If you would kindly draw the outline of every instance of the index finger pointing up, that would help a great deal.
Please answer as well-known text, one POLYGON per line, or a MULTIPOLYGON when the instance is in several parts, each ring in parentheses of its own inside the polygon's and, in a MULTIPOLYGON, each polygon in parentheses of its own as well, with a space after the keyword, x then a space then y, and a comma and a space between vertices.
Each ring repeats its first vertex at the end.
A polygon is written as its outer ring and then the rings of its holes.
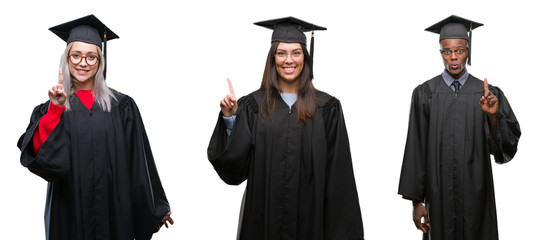
POLYGON ((233 86, 231 81, 228 77, 227 80, 229 88, 230 94, 234 95, 235 97, 234 89, 233 91, 233 86))
POLYGON ((488 92, 489 90, 487 79, 488 78, 484 78, 484 88, 485 92, 488 92))
POLYGON ((64 81, 63 77, 63 73, 61 69, 59 69, 59 84, 62 84, 63 86, 63 79, 64 81))

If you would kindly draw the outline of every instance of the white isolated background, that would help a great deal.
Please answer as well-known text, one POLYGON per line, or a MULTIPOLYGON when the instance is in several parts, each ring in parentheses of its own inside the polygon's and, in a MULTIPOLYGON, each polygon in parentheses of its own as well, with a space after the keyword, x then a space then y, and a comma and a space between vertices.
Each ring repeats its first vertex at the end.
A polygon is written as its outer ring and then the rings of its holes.
POLYGON ((108 85, 135 98, 141 111, 157 165, 176 223, 154 235, 154 239, 235 239, 241 199, 245 185, 229 186, 220 180, 207 159, 206 149, 220 109, 218 103, 228 92, 226 77, 231 77, 237 96, 246 95, 259 87, 272 32, 252 25, 257 21, 287 16, 294 16, 328 28, 316 33, 314 86, 339 98, 342 102, 348 130, 366 238, 374 240, 397 239, 421 239, 411 220, 411 203, 397 195, 399 176, 406 136, 411 93, 417 85, 440 73, 444 69, 438 51, 438 35, 422 31, 427 27, 453 14, 486 24, 473 33, 473 66, 468 69, 477 78, 488 77, 489 83, 503 88, 518 118, 523 132, 518 152, 513 161, 504 165, 493 164, 499 230, 501 239, 529 239, 535 236, 538 185, 538 160, 532 149, 538 145, 537 135, 535 97, 538 86, 535 72, 538 36, 536 29, 537 17, 531 1, 399 1, 395 0, 377 1, 206 1, 5 1, 0 9, 1 45, 0 69, 2 88, 0 96, 0 150, 1 156, 0 177, 0 230, 3 239, 45 239, 43 216, 47 183, 20 165, 16 142, 26 128, 33 108, 48 99, 46 90, 56 83, 60 56, 65 46, 64 42, 47 30, 51 26, 93 13, 122 38, 108 42, 108 85))

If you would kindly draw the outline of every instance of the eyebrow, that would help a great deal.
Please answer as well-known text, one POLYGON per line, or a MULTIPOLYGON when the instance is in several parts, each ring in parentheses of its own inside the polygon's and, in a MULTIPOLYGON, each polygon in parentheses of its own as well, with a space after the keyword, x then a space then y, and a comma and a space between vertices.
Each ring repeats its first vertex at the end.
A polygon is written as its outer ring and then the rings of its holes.
MULTIPOLYGON (((69 53, 77 53, 81 54, 84 52, 77 50, 73 50, 69 53)), ((90 51, 85 53, 87 54, 91 54, 98 55, 96 52, 90 51)))
MULTIPOLYGON (((456 48, 466 48, 466 46, 455 46, 457 47, 453 47, 456 48)), ((448 47, 446 47, 441 49, 444 49, 442 50, 447 49, 452 49, 448 47)))
MULTIPOLYGON (((298 48, 290 50, 293 52, 294 51, 301 50, 302 52, 302 48, 298 48)), ((284 49, 278 49, 275 51, 287 51, 284 49)))

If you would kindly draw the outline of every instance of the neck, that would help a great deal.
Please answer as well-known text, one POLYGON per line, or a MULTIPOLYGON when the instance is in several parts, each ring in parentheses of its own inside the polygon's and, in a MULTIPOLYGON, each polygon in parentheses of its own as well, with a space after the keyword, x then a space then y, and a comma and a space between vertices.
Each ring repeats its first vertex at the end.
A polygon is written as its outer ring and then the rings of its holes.
POLYGON ((295 80, 291 82, 285 81, 287 80, 278 79, 279 89, 280 87, 281 92, 288 93, 292 93, 297 94, 298 92, 298 80, 295 80))
POLYGON ((93 79, 83 82, 79 82, 76 80, 74 81, 75 89, 78 90, 93 90, 94 88, 94 83, 93 79))

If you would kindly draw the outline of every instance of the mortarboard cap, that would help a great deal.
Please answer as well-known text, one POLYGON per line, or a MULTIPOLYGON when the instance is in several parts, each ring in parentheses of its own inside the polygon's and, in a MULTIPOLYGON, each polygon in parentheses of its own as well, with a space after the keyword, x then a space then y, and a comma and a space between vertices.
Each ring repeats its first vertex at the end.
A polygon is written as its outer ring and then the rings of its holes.
MULTIPOLYGON (((50 32, 51 31, 63 40, 68 44, 72 42, 77 41, 93 44, 103 49, 104 59, 105 57, 105 65, 106 63, 106 46, 107 40, 115 39, 119 37, 105 25, 96 17, 92 14, 87 16, 80 18, 49 28, 50 32), (104 48, 103 48, 102 43, 104 43, 104 48)), ((105 66, 104 73, 106 77, 106 65, 105 66)))
POLYGON ((111 40, 119 37, 107 27, 98 19, 93 15, 89 15, 84 17, 67 22, 53 27, 49 28, 49 30, 68 43, 75 41, 79 41, 88 43, 96 45, 102 47, 102 43, 105 39, 105 33, 107 40, 111 40))
POLYGON ((303 32, 318 30, 328 30, 324 27, 318 26, 304 21, 290 16, 290 17, 262 21, 254 23, 256 25, 268 28, 274 30, 272 36, 271 42, 301 43, 306 46, 306 37, 303 32))
POLYGON ((469 47, 468 64, 471 65, 471 50, 472 30, 484 25, 481 23, 476 22, 454 15, 452 15, 439 22, 425 29, 425 31, 436 33, 440 35, 439 40, 440 41, 444 39, 464 39, 468 41, 469 47))
MULTIPOLYGON (((327 30, 327 28, 315 25, 291 16, 287 17, 263 21, 258 22, 254 23, 255 25, 265 27, 273 30, 271 41, 272 42, 299 43, 306 46, 306 35, 302 32, 312 31, 312 35, 310 44, 310 48, 311 64, 313 69, 314 42, 314 36, 313 31, 318 30, 327 30)), ((313 73, 311 77, 313 80, 313 73)))

